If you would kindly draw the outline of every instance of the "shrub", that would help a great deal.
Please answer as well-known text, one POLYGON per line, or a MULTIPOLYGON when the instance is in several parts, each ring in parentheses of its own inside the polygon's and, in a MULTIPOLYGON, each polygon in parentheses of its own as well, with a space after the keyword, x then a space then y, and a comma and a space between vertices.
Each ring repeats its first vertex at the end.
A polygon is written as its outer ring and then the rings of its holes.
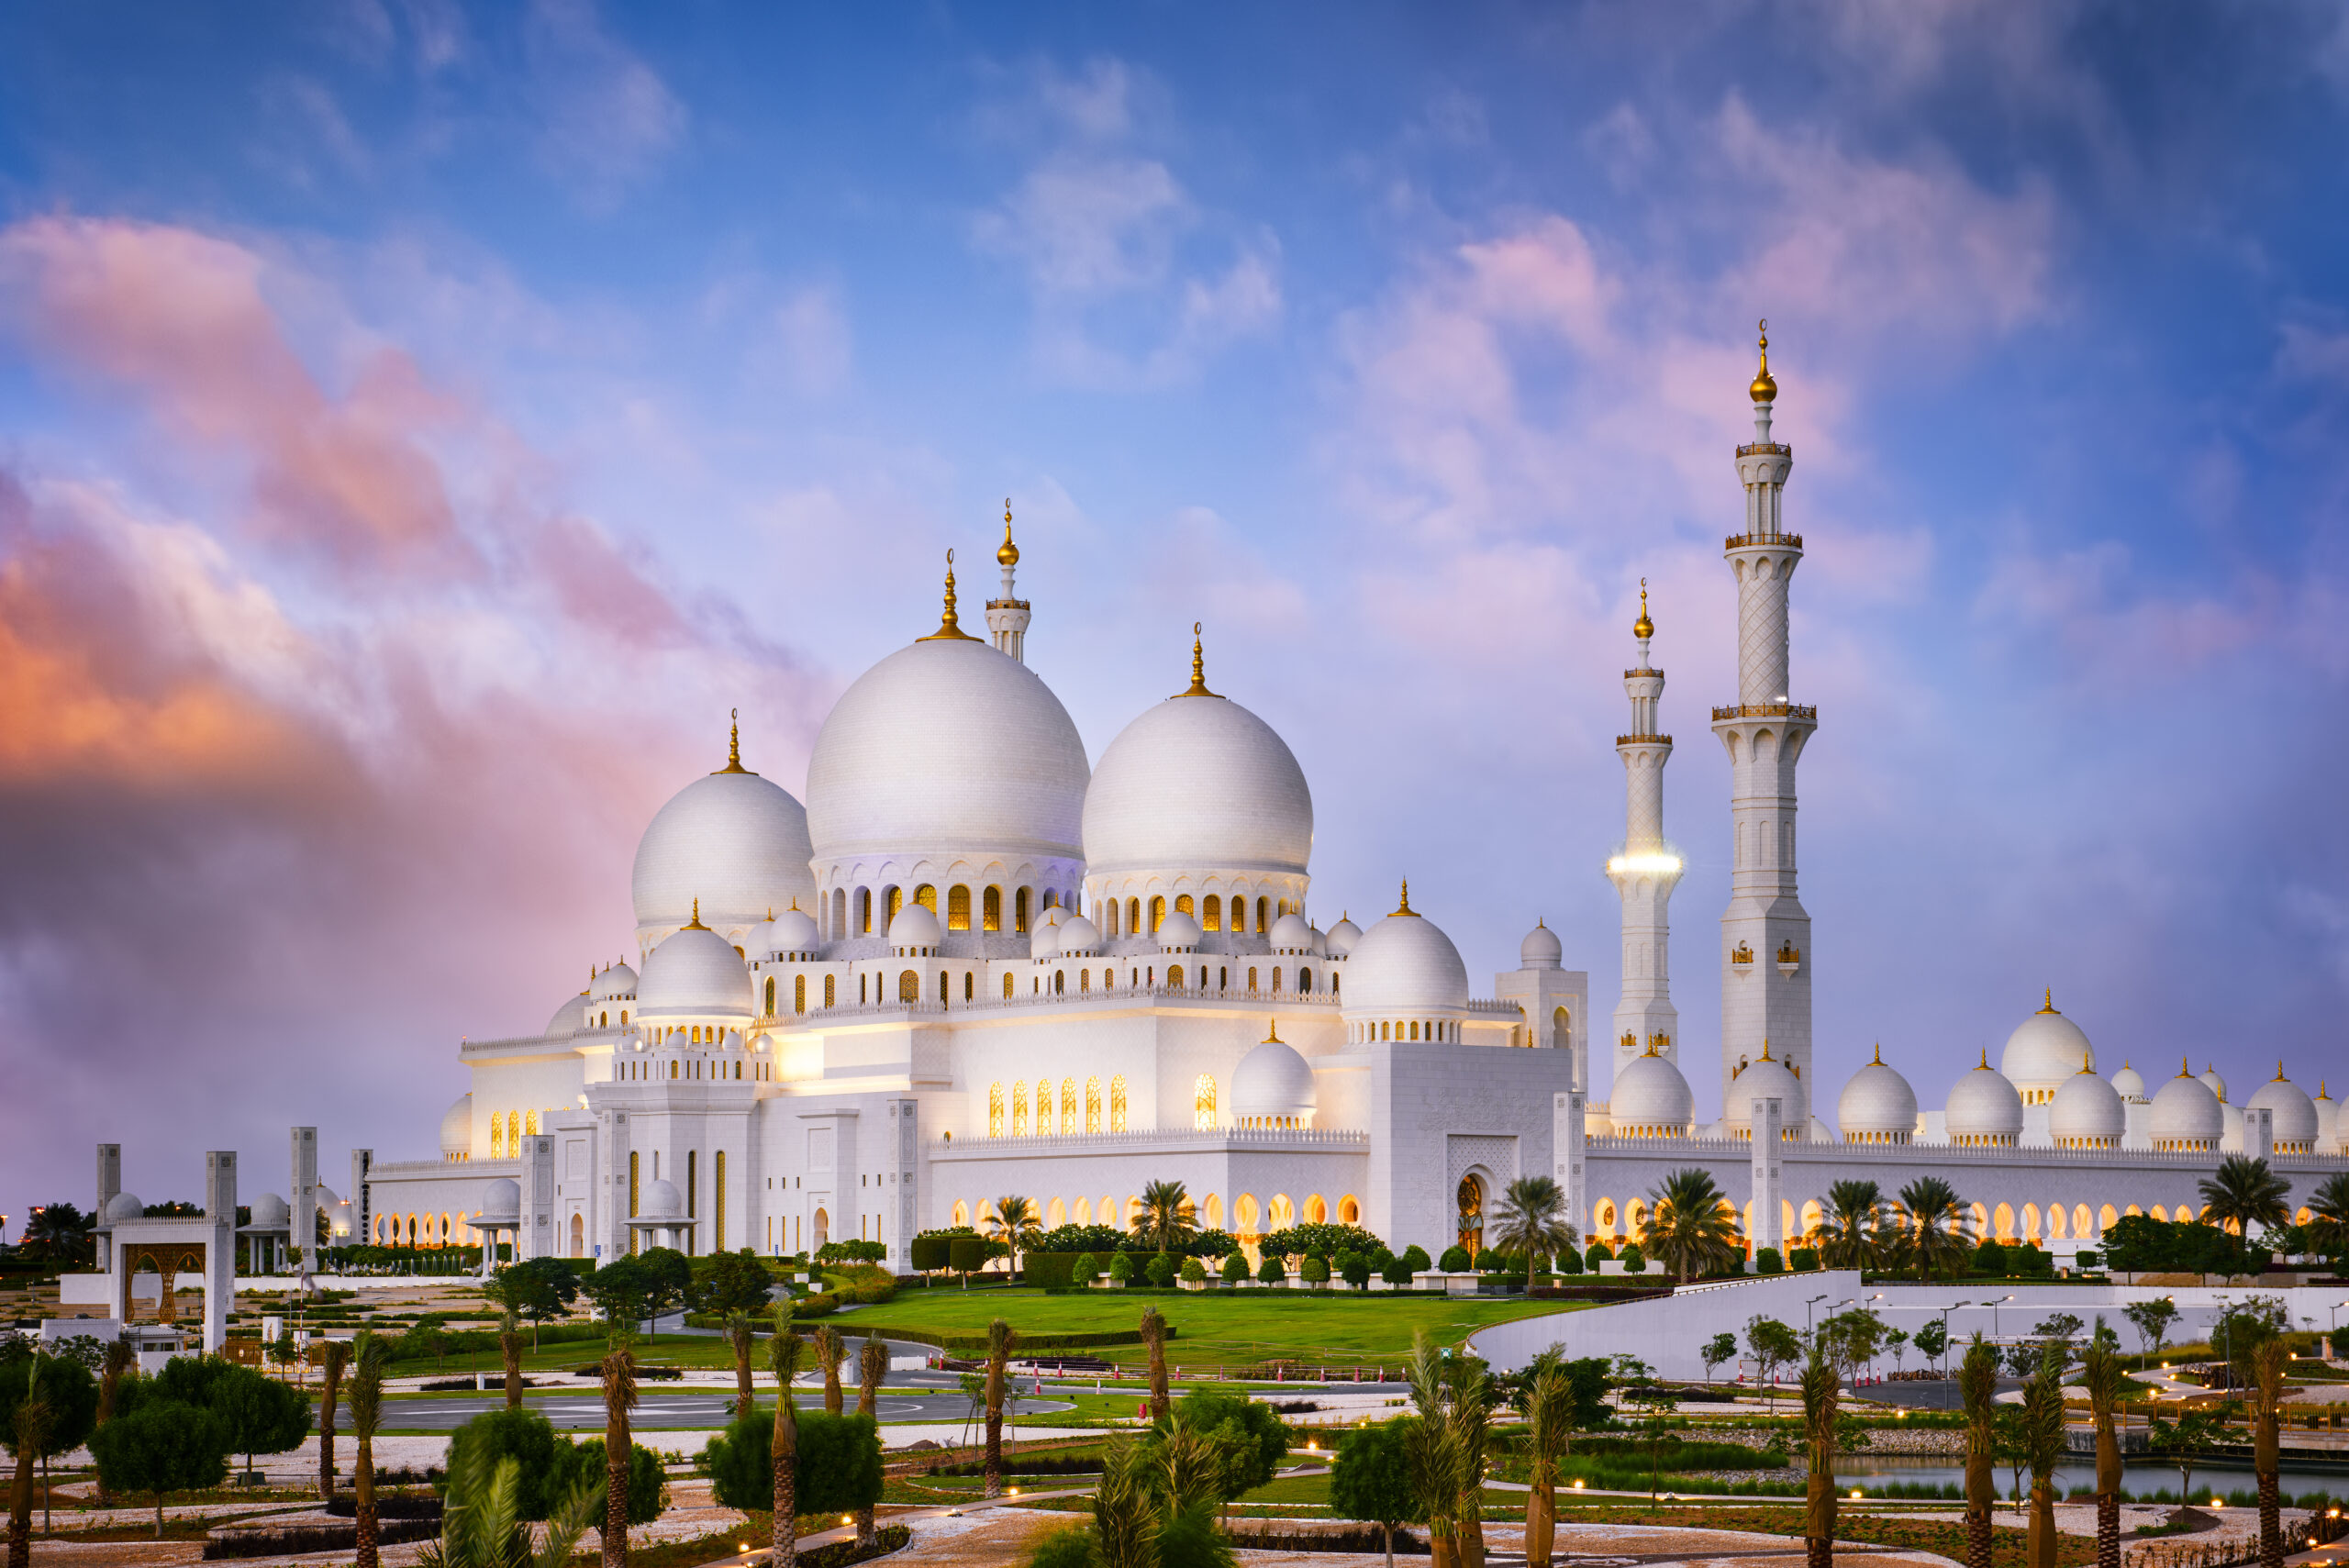
POLYGON ((1555 1273, 1567 1275, 1579 1275, 1585 1272, 1582 1257, 1570 1249, 1561 1252, 1554 1262, 1555 1273))
POLYGON ((1257 1268, 1256 1276, 1259 1281, 1267 1284, 1280 1284, 1286 1283, 1286 1275, 1285 1265, 1280 1258, 1272 1254, 1265 1254, 1257 1268))
POLYGON ((814 1256, 817 1262, 860 1262, 878 1264, 886 1258, 886 1244, 876 1240, 847 1239, 829 1241, 816 1249, 814 1256))
POLYGON ((2092 1270, 2101 1268, 2103 1262, 2101 1254, 2094 1250, 2082 1250, 2076 1255, 2076 1262, 2077 1266, 2084 1270, 2092 1270))
POLYGON ((1622 1254, 1623 1270, 1628 1273, 1640 1273, 1645 1272, 1646 1262, 1642 1250, 1634 1242, 1626 1246, 1622 1254))
POLYGON ((909 1262, 917 1272, 932 1273, 950 1267, 952 1235, 941 1232, 924 1232, 914 1237, 909 1244, 909 1262))
POLYGON ((1396 1259, 1387 1263, 1380 1272, 1380 1277, 1390 1285, 1400 1287, 1409 1287, 1413 1279, 1413 1271, 1407 1259, 1396 1259))
POLYGON ((1078 1254, 1072 1263, 1069 1279, 1073 1285, 1088 1286, 1101 1276, 1101 1266, 1094 1253, 1088 1251, 1078 1254))
POLYGON ((1318 1256, 1308 1255, 1300 1265, 1300 1278, 1308 1284, 1326 1284, 1330 1277, 1330 1271, 1328 1262, 1318 1256))
POLYGON ((1440 1269, 1445 1273, 1466 1272, 1471 1268, 1471 1256, 1464 1248, 1455 1245, 1445 1250, 1440 1260, 1440 1269))
POLYGON ((1754 1255, 1754 1272, 1758 1274, 1777 1274, 1785 1272, 1785 1262, 1777 1248, 1765 1247, 1757 1250, 1754 1255))
POLYGON ((1348 1284, 1357 1289, 1365 1287, 1372 1274, 1370 1261, 1358 1254, 1348 1254, 1341 1262, 1341 1275, 1348 1284))
POLYGON ((1995 1240, 1986 1240, 1977 1246, 1973 1263, 1974 1272, 1993 1276, 2002 1276, 2010 1272, 2006 1248, 1995 1240))
MULTIPOLYGON (((798 1412, 795 1473, 797 1507, 807 1515, 848 1512, 878 1502, 882 1488, 881 1449, 875 1424, 870 1417, 805 1410, 798 1412)), ((771 1408, 739 1418, 707 1442, 696 1467, 712 1479, 715 1498, 720 1506, 759 1511, 772 1507, 774 1482, 772 1452, 773 1413, 771 1408)))
POLYGON ((568 1478, 558 1475, 556 1460, 557 1436, 547 1418, 526 1408, 491 1410, 474 1417, 458 1429, 451 1440, 448 1462, 451 1469, 463 1468, 472 1453, 485 1451, 490 1468, 507 1457, 518 1462, 517 1517, 532 1521, 548 1518, 561 1499, 555 1488, 568 1478))
POLYGON ((1422 1247, 1415 1243, 1408 1247, 1401 1256, 1401 1260, 1412 1273, 1428 1272, 1432 1265, 1429 1255, 1422 1247))
POLYGON ((1584 1260, 1590 1272, 1597 1273, 1601 1263, 1614 1259, 1615 1254, 1606 1242, 1593 1242, 1586 1251, 1584 1260))
POLYGON ((1127 1283, 1131 1280, 1134 1271, 1134 1265, 1131 1253, 1120 1252, 1112 1258, 1108 1270, 1108 1277, 1112 1282, 1127 1283))
POLYGON ((1023 1252, 1021 1260, 1023 1278, 1027 1284, 1047 1289, 1066 1287, 1074 1283, 1074 1266, 1080 1257, 1089 1255, 1079 1252, 1052 1252, 1031 1250, 1023 1252))
POLYGON ((954 1236, 949 1240, 949 1267, 954 1272, 965 1274, 975 1273, 996 1254, 995 1244, 986 1239, 973 1234, 954 1236))
POLYGON ((1160 1288, 1166 1288, 1172 1285, 1176 1274, 1176 1265, 1171 1254, 1162 1252, 1151 1256, 1144 1267, 1144 1274, 1150 1284, 1160 1288))
MULTIPOLYGON (((599 1499, 604 1496, 608 1472, 605 1441, 600 1436, 582 1441, 560 1439, 555 1457, 555 1475, 547 1487, 550 1504, 558 1507, 583 1482, 592 1484, 599 1499)), ((632 1525, 654 1522, 667 1503, 664 1455, 651 1448, 632 1446, 627 1491, 627 1519, 632 1525)), ((599 1519, 605 1517, 600 1501, 594 1517, 599 1519)))
POLYGON ((1180 1277, 1186 1284, 1204 1284, 1208 1278, 1207 1269, 1197 1257, 1185 1259, 1181 1267, 1180 1277))
POLYGON ((1221 1276, 1227 1284, 1237 1284, 1249 1278, 1249 1271, 1244 1255, 1237 1251, 1225 1256, 1221 1265, 1221 1276))
POLYGON ((1816 1248, 1798 1248, 1791 1251, 1788 1261, 1792 1272, 1815 1272, 1820 1269, 1820 1260, 1816 1248))

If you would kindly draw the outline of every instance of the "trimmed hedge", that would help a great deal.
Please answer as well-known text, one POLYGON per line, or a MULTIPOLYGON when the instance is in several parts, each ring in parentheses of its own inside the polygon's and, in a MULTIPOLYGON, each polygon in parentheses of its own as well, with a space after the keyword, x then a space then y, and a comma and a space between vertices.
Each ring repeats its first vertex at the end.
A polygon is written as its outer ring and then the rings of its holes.
POLYGON ((1023 1274, 1026 1284, 1046 1288, 1065 1287, 1072 1283, 1074 1265, 1086 1253, 1044 1252, 1030 1251, 1022 1255, 1023 1274))
MULTIPOLYGON (((489 1329, 432 1330, 443 1343, 436 1351, 417 1347, 412 1353, 407 1334, 386 1334, 380 1336, 388 1343, 395 1362, 439 1361, 445 1356, 473 1352, 500 1353, 497 1331, 489 1329)), ((558 1344, 607 1340, 610 1334, 608 1326, 600 1322, 544 1324, 535 1329, 539 1343, 558 1344)))
MULTIPOLYGON (((1014 1348, 1015 1358, 1035 1351, 1140 1344, 1143 1340, 1138 1329, 1075 1332, 1030 1336, 1020 1334, 1014 1348)), ((884 1338, 934 1346, 948 1352, 985 1351, 988 1346, 985 1334, 949 1334, 925 1329, 901 1328, 882 1324, 859 1325, 860 1330, 884 1338)), ((1174 1338, 1178 1330, 1171 1324, 1164 1329, 1168 1338, 1174 1338)))

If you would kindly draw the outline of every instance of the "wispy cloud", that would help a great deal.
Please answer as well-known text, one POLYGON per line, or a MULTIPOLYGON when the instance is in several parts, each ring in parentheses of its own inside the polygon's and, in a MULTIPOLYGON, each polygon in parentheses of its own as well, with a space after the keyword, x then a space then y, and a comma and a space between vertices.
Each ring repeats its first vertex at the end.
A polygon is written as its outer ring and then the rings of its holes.
POLYGON ((535 148, 545 168, 573 189, 589 208, 607 209, 651 172, 685 136, 688 111, 658 73, 604 28, 592 0, 532 0, 523 28, 524 52, 529 70, 529 95, 539 121, 535 148))

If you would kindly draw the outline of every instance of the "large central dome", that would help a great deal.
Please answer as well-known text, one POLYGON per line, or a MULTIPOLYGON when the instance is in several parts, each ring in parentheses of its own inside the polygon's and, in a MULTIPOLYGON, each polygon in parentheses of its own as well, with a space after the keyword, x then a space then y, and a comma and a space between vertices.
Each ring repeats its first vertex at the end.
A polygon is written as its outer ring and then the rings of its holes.
POLYGON ((920 640, 882 660, 852 685, 827 717, 814 748, 808 776, 808 828, 820 878, 856 859, 921 861, 1077 861, 1081 856, 1081 815, 1090 771, 1077 729, 1056 697, 1035 673, 985 642, 960 638, 920 640))

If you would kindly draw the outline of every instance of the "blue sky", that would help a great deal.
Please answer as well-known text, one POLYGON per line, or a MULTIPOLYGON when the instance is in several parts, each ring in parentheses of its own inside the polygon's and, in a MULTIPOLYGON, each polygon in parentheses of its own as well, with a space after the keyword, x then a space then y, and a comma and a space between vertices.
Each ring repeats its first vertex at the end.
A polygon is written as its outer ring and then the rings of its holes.
POLYGON ((1701 719, 1734 689, 1727 569, 1754 318, 1769 317, 1798 529, 1794 695, 1822 711, 1803 770, 1804 896, 1815 920, 1819 1077, 1833 1086, 1881 1040, 1928 1103, 2053 988, 2113 1065, 2216 1061, 2232 1084, 2336 1076, 2349 952, 2341 778, 2349 284, 2343 160, 2349 38, 2337 7, 2049 5, 1053 8, 351 4, 269 7, 19 7, 0 17, 0 1062, 49 1112, 0 1151, 0 1206, 83 1195, 88 1145, 120 1137, 143 1195, 193 1195, 202 1147, 273 1150, 284 1124, 410 1156, 460 1089, 454 1039, 526 1030, 628 937, 627 860, 659 800, 715 761, 728 707, 743 708, 749 761, 796 791, 828 702, 864 666, 932 623, 943 550, 984 562, 1011 496, 1037 617, 1029 650, 1097 754, 1129 717, 1184 682, 1190 621, 1207 622, 1210 679, 1286 734, 1316 790, 1316 916, 1383 911, 1398 876, 1488 973, 1538 915, 1561 930, 1603 1017, 1616 995, 1614 895, 1597 869, 1620 832, 1620 684, 1639 577, 1652 579, 1675 756, 1667 819, 1692 864, 1675 902, 1685 1055, 1709 1061, 1718 1034, 1712 925, 1725 898, 1725 763, 1701 719))

